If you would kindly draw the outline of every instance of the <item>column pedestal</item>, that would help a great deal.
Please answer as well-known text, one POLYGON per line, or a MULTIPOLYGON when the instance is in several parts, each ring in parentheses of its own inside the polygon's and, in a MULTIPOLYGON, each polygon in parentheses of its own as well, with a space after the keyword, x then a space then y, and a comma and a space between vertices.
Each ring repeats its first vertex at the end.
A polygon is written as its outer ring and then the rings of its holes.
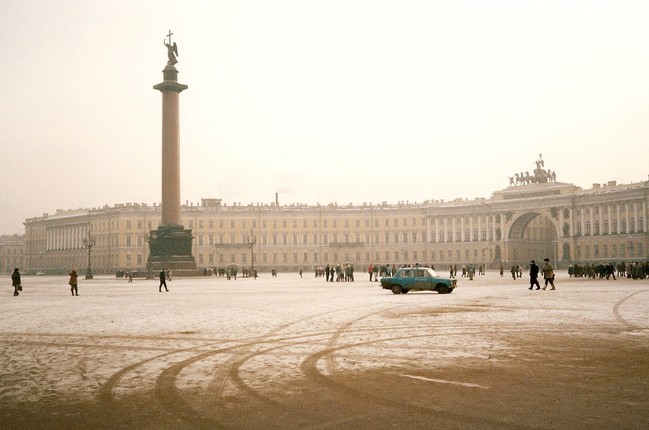
POLYGON ((192 232, 181 225, 164 225, 155 230, 151 231, 149 238, 150 254, 148 260, 148 270, 154 272, 166 269, 174 271, 177 275, 181 275, 186 271, 196 271, 196 263, 191 251, 192 241, 192 232))

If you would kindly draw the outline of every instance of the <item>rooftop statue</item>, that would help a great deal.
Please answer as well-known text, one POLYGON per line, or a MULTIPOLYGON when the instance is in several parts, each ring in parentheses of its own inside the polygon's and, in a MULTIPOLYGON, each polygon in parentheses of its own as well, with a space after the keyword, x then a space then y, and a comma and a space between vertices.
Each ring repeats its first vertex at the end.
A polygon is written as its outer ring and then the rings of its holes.
POLYGON ((168 58, 167 64, 171 66, 175 65, 178 62, 176 57, 178 56, 178 50, 177 45, 175 42, 171 43, 171 37, 173 34, 170 29, 169 32, 167 36, 169 38, 169 42, 168 44, 166 40, 162 41, 167 48, 167 52, 168 58))
POLYGON ((544 162, 542 158, 542 154, 539 154, 539 159, 535 162, 536 166, 532 176, 529 171, 516 173, 512 177, 508 177, 509 181, 509 186, 523 185, 552 182, 556 182, 556 172, 544 169, 544 162))

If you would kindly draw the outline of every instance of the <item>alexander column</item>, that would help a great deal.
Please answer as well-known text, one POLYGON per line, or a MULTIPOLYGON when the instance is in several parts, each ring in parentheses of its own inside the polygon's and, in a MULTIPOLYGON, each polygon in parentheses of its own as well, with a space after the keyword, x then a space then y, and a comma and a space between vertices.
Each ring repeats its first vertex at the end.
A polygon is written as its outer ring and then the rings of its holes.
POLYGON ((154 86, 154 90, 159 90, 162 94, 162 198, 161 202, 162 216, 160 228, 150 232, 149 240, 150 250, 148 261, 148 270, 157 270, 168 269, 178 271, 191 271, 196 269, 196 263, 191 251, 192 239, 191 230, 185 229, 180 222, 180 160, 179 101, 179 94, 189 86, 177 82, 178 70, 174 67, 177 62, 178 51, 177 44, 171 42, 172 34, 170 30, 163 44, 167 47, 168 57, 167 64, 163 70, 163 82, 154 86))

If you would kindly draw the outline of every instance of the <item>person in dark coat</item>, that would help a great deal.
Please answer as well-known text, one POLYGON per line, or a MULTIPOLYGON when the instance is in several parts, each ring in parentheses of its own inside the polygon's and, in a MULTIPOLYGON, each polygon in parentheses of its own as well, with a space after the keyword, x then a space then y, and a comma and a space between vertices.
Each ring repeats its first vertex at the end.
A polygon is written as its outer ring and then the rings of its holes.
POLYGON ((15 269, 12 275, 12 285, 14 288, 14 296, 18 296, 19 294, 19 290, 21 290, 22 289, 21 284, 21 276, 18 268, 15 268, 15 269))
POLYGON ((71 288, 71 292, 73 296, 78 296, 78 283, 77 278, 78 280, 78 275, 76 269, 77 268, 73 268, 69 275, 70 275, 69 284, 71 288))
POLYGON ((531 260, 530 268, 529 272, 530 280, 530 285, 529 289, 532 290, 534 285, 536 285, 536 290, 540 290, 540 285, 538 279, 539 270, 539 266, 535 264, 535 260, 531 260))
POLYGON ((165 291, 169 291, 167 287, 166 280, 166 271, 163 269, 162 269, 159 274, 160 285, 159 286, 159 293, 164 285, 165 291))

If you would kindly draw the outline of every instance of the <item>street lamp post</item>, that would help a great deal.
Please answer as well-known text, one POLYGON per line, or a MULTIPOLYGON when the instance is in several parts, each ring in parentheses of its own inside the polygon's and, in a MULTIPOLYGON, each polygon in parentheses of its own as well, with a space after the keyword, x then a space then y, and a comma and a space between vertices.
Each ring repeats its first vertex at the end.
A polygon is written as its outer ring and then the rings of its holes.
POLYGON ((91 250, 93 246, 94 248, 95 243, 95 239, 91 237, 89 232, 88 232, 87 236, 83 238, 83 244, 85 248, 86 246, 88 253, 88 261, 86 275, 85 274, 85 279, 93 279, 93 275, 91 267, 91 250))
POLYGON ((253 248, 256 243, 257 239, 255 234, 254 236, 251 229, 251 233, 250 235, 246 235, 246 243, 248 247, 250 250, 251 258, 249 276, 256 278, 254 271, 254 250, 253 248))

